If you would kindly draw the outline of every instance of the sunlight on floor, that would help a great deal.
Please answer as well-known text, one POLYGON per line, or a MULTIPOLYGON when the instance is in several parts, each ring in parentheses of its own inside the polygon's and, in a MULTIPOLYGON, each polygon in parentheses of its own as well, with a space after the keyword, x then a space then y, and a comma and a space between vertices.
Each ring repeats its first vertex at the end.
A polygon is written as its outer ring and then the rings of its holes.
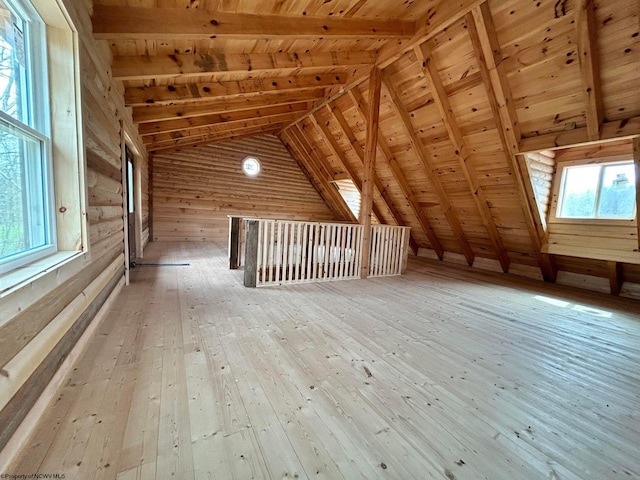
POLYGON ((613 316, 611 312, 583 305, 577 304, 573 304, 569 302, 549 297, 538 295, 533 296, 535 299, 558 307, 565 308, 570 308, 573 310, 591 315, 606 318, 610 318, 613 316))

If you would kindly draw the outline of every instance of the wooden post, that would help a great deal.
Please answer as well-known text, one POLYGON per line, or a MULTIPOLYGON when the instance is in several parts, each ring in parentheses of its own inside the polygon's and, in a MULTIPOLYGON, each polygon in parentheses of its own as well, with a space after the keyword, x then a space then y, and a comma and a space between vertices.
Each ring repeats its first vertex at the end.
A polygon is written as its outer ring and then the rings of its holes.
POLYGON ((258 257, 257 259, 258 248, 259 220, 248 220, 246 225, 245 248, 244 284, 245 287, 257 287, 258 257))
POLYGON ((622 263, 613 261, 608 261, 607 266, 609 278, 610 288, 610 293, 616 296, 620 294, 623 282, 623 276, 622 263))
POLYGON ((229 216, 229 269, 238 269, 239 265, 240 237, 240 218, 238 217, 229 216))
POLYGON ((369 83, 369 112, 367 125, 364 172, 362 188, 360 215, 360 222, 363 226, 362 259, 360 272, 360 276, 363 280, 368 277, 371 234, 371 217, 375 168, 375 157, 377 149, 377 141, 382 73, 379 68, 374 67, 371 72, 369 83))

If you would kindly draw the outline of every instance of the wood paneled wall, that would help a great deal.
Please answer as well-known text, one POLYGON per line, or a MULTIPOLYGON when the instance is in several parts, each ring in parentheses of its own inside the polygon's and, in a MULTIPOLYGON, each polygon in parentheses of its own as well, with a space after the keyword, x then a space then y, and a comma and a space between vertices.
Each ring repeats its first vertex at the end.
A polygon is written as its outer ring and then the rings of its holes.
MULTIPOLYGON (((115 83, 110 76, 111 55, 107 43, 94 41, 91 31, 92 2, 88 0, 63 0, 78 33, 80 60, 83 127, 86 159, 87 215, 90 243, 90 250, 82 259, 58 268, 33 280, 30 284, 11 293, 4 293, 0 302, 0 389, 3 393, 0 408, 0 451, 4 448, 101 308, 124 285, 123 191, 121 169, 121 121, 128 136, 141 153, 139 162, 145 173, 147 169, 146 154, 132 120, 130 111, 124 107, 122 85, 115 83)), ((142 181, 143 218, 148 218, 147 181, 142 181)), ((2 454, 7 455, 8 447, 2 454)))
POLYGON ((333 220, 334 216, 298 165, 276 136, 264 135, 176 152, 155 155, 152 160, 153 168, 152 190, 153 194, 152 218, 153 226, 153 240, 212 241, 226 241, 228 233, 228 215, 319 221, 333 220), (242 172, 242 160, 249 155, 256 156, 261 164, 261 173, 255 177, 249 177, 242 172))

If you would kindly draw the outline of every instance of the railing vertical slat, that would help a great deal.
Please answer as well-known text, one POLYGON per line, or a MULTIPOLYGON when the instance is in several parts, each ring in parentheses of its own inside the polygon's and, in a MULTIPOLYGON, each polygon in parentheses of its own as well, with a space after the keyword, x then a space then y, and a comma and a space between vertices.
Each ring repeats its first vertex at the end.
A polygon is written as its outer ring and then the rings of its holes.
POLYGON ((340 260, 338 270, 338 278, 343 279, 344 277, 344 268, 346 261, 346 240, 348 229, 347 225, 341 226, 340 247, 339 245, 340 256, 340 260))
POLYGON ((389 275, 389 258, 392 229, 390 228, 384 228, 384 240, 382 252, 381 256, 382 270, 383 275, 389 275))
POLYGON ((398 244, 399 230, 395 228, 392 231, 392 237, 390 261, 389 266, 391 274, 396 274, 397 270, 397 259, 399 255, 398 248, 399 242, 398 244))
POLYGON ((288 236, 289 232, 289 223, 285 221, 286 222, 282 222, 283 227, 282 230, 282 245, 281 249, 282 255, 281 280, 283 284, 287 279, 288 250, 289 246, 288 236))

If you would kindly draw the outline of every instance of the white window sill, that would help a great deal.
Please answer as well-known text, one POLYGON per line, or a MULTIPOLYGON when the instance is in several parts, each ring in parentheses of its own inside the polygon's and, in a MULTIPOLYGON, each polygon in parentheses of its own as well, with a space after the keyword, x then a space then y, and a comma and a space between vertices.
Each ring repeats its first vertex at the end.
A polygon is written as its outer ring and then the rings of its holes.
POLYGON ((75 259, 84 256, 85 252, 79 251, 60 251, 0 276, 0 300, 30 284, 40 278, 53 272, 63 266, 71 262, 75 259))

